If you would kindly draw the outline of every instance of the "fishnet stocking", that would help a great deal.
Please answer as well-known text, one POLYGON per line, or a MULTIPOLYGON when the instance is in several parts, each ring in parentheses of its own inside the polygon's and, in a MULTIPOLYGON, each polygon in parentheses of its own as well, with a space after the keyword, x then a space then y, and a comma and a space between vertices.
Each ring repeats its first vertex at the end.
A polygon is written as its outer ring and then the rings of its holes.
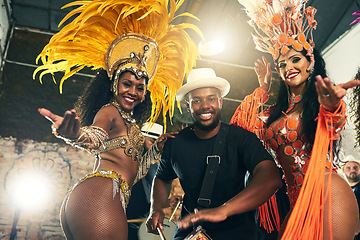
MULTIPOLYGON (((350 186, 336 173, 332 173, 331 183, 332 199, 332 234, 333 240, 353 240, 355 232, 359 219, 359 212, 356 199, 354 194, 350 186)), ((330 239, 329 226, 329 211, 328 200, 325 204, 324 215, 324 235, 323 239, 326 240, 330 239)), ((289 215, 292 213, 290 211, 282 224, 278 239, 281 239, 281 236, 285 229, 289 215)), ((327 183, 329 175, 330 174, 326 174, 325 179, 325 188, 327 187, 327 183)))
MULTIPOLYGON (((357 206, 357 202, 354 194, 351 188, 345 180, 341 178, 338 174, 333 173, 331 179, 332 201, 332 228, 333 240, 353 240, 358 221, 359 221, 359 211, 357 206)), ((330 239, 328 228, 329 224, 328 213, 329 215, 328 201, 325 202, 324 219, 324 239, 330 239)), ((329 174, 327 174, 325 178, 325 187, 326 187, 329 174)))
POLYGON ((68 198, 67 204, 65 201, 61 209, 61 222, 67 239, 72 240, 79 240, 84 239, 89 240, 94 239, 98 240, 105 239, 127 240, 127 223, 126 216, 119 197, 119 193, 118 192, 113 200, 113 186, 112 179, 98 177, 94 177, 84 181, 76 187, 67 198, 68 198))

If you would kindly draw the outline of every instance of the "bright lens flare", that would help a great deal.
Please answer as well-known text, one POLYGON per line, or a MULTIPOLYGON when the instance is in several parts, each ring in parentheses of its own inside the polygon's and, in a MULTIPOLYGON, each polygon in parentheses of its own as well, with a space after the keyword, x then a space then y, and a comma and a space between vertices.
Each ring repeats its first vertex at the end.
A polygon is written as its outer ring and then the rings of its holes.
POLYGON ((33 210, 38 209, 42 207, 46 204, 49 197, 49 179, 44 176, 45 175, 39 174, 28 174, 20 176, 16 179, 17 181, 13 183, 12 194, 12 202, 15 206, 24 210, 33 210))
POLYGON ((221 40, 204 40, 200 42, 198 47, 199 49, 200 54, 203 56, 214 56, 219 54, 223 52, 225 48, 225 45, 223 41, 221 40))

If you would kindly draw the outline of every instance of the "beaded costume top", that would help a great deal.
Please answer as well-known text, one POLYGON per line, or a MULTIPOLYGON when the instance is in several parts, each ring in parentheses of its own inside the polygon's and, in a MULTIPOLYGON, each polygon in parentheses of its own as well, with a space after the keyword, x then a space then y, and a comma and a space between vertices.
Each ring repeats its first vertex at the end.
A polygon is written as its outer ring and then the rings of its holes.
POLYGON ((127 156, 131 157, 132 161, 138 161, 138 168, 137 175, 134 181, 134 184, 144 176, 147 172, 150 166, 155 163, 159 156, 157 152, 152 149, 157 147, 155 143, 144 155, 144 144, 145 138, 141 132, 139 127, 136 122, 131 116, 131 114, 124 112, 116 101, 113 101, 105 106, 111 105, 117 108, 127 128, 127 135, 114 138, 106 141, 102 145, 99 149, 99 153, 103 153, 114 149, 123 148, 124 152, 127 156))
MULTIPOLYGON (((301 112, 300 114, 292 112, 295 105, 301 102, 302 98, 301 96, 297 96, 290 100, 288 110, 276 121, 271 124, 270 127, 266 127, 267 120, 274 106, 270 106, 266 111, 262 111, 256 116, 254 131, 264 142, 266 148, 271 149, 275 153, 277 162, 283 167, 285 163, 282 162, 285 155, 291 157, 294 161, 290 164, 291 168, 291 173, 293 176, 293 180, 286 179, 287 189, 291 207, 294 206, 298 196, 309 164, 311 153, 311 146, 307 140, 307 136, 301 131, 301 112)), ((259 87, 250 95, 246 96, 241 104, 236 111, 232 118, 230 123, 234 125, 243 126, 246 120, 251 103, 252 105, 257 99, 257 104, 261 105, 267 102, 270 93, 259 87)), ((339 107, 332 115, 333 132, 335 136, 339 136, 344 125, 345 121, 345 106, 343 100, 339 107)))
POLYGON ((139 161, 140 157, 143 152, 143 146, 145 139, 141 132, 139 127, 136 123, 135 119, 133 119, 129 113, 124 112, 116 101, 113 101, 105 106, 111 105, 117 108, 127 128, 127 136, 120 136, 113 139, 108 140, 102 145, 100 149, 99 148, 100 153, 106 152, 118 148, 123 148, 126 155, 131 157, 132 161, 139 161))

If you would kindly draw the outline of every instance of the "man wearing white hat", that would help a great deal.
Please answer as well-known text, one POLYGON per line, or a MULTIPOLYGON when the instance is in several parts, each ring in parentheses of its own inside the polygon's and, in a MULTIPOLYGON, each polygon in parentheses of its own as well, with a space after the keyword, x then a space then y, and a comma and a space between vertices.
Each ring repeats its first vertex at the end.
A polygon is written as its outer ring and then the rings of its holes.
POLYGON ((351 187, 355 187, 360 190, 359 187, 360 189, 360 160, 356 159, 353 155, 347 155, 342 162, 342 170, 346 177, 351 187))
POLYGON ((281 180, 276 165, 257 137, 252 133, 239 127, 221 123, 220 118, 220 112, 224 96, 230 91, 230 85, 227 80, 217 77, 213 69, 207 68, 199 68, 191 71, 186 84, 181 87, 177 93, 176 98, 186 105, 194 121, 194 125, 186 128, 173 138, 166 141, 152 190, 151 213, 147 221, 148 230, 155 233, 157 228, 163 229, 162 223, 164 216, 161 206, 165 203, 169 193, 167 189, 173 179, 178 178, 185 193, 181 215, 174 236, 175 240, 183 239, 193 231, 193 227, 200 225, 212 239, 256 239, 256 227, 253 210, 268 200, 281 186, 281 180), (246 171, 250 171, 253 176, 251 183, 245 188, 244 181, 246 171))

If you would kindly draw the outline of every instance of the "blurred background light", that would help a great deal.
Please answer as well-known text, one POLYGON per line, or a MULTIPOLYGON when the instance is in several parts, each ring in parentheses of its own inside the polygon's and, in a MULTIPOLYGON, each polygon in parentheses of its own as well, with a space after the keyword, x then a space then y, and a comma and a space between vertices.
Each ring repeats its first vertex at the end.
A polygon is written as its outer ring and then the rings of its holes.
POLYGON ((217 55, 221 53, 225 50, 225 45, 223 40, 217 39, 215 40, 203 40, 199 42, 198 46, 200 54, 200 55, 205 56, 213 56, 217 55))
POLYGON ((28 173, 17 177, 12 184, 12 189, 11 193, 12 203, 18 208, 22 210, 37 210, 44 207, 48 201, 50 196, 49 179, 45 174, 35 172, 33 173, 28 173))

